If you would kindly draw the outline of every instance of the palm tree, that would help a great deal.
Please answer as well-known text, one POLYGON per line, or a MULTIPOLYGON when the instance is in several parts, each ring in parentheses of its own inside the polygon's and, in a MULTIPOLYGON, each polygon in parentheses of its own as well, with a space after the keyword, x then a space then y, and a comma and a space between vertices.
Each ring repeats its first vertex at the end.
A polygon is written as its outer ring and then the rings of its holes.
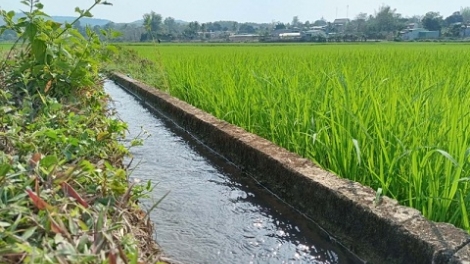
POLYGON ((153 39, 155 39, 160 32, 161 34, 162 24, 162 16, 159 14, 157 14, 153 11, 150 12, 143 15, 144 22, 143 23, 146 30, 149 36, 153 39))

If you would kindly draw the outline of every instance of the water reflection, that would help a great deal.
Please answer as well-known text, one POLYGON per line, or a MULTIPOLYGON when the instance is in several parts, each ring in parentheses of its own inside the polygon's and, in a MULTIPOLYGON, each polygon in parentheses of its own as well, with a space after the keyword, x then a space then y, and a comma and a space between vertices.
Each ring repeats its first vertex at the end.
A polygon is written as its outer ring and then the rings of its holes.
MULTIPOLYGON (((157 199, 170 191, 166 199, 152 212, 151 217, 157 228, 157 240, 168 255, 185 263, 361 263, 356 258, 334 243, 312 223, 292 209, 278 200, 253 180, 198 143, 187 134, 155 115, 131 96, 109 81, 104 86, 114 101, 118 116, 129 124, 129 140, 142 132, 142 126, 151 134, 142 147, 133 148, 132 152, 136 161, 140 161, 132 176, 144 180, 151 180, 158 185, 151 195, 157 199)), ((142 201, 147 207, 151 207, 153 200, 142 201)))

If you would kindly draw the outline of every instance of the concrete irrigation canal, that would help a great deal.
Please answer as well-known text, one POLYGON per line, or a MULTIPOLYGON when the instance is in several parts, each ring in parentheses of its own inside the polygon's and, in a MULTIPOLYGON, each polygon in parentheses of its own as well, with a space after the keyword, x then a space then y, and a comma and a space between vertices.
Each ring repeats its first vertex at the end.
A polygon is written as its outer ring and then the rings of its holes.
MULTIPOLYGON (((141 161, 131 176, 158 183, 152 194, 156 200, 170 190, 170 193, 150 216, 156 225, 157 240, 169 256, 184 263, 363 263, 470 263, 470 236, 465 232, 450 225, 428 221, 416 210, 398 205, 395 201, 385 197, 374 203, 375 191, 317 168, 313 163, 252 134, 218 119, 166 94, 121 75, 115 75, 114 79, 122 88, 110 81, 104 85, 114 102, 118 115, 129 124, 129 140, 138 135, 144 128, 151 134, 142 147, 133 148, 135 162, 141 161)), ((152 201, 146 201, 149 207, 152 201)))
POLYGON ((151 216, 157 228, 157 240, 167 254, 176 260, 186 263, 289 263, 294 262, 335 263, 362 263, 342 247, 329 240, 328 236, 291 208, 281 202, 252 179, 214 153, 210 151, 185 132, 147 107, 143 106, 134 97, 112 83, 107 83, 105 87, 113 99, 118 116, 129 125, 130 134, 128 138, 132 139, 145 129, 151 134, 142 147, 132 149, 136 162, 141 161, 131 176, 158 183, 152 195, 156 198, 162 197, 166 192, 171 191, 151 216))

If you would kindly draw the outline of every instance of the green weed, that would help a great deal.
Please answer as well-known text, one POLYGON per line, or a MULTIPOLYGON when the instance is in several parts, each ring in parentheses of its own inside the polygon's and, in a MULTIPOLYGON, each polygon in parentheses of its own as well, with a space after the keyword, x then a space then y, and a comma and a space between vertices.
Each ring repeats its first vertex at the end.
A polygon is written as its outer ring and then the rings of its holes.
MULTIPOLYGON (((139 211, 136 201, 152 188, 150 187, 129 185, 128 174, 122 163, 123 158, 129 151, 117 141, 125 135, 126 124, 113 118, 106 108, 108 99, 102 88, 102 77, 98 74, 103 62, 108 58, 114 49, 101 41, 90 29, 85 39, 69 24, 61 24, 47 20, 40 1, 22 1, 29 9, 24 18, 13 21, 14 12, 0 11, 6 25, 0 27, 0 33, 7 29, 15 30, 20 37, 1 62, 0 83, 0 263, 108 263, 150 261, 158 259, 159 249, 151 246, 139 247, 140 241, 133 236, 136 230, 149 235, 151 242, 152 227, 144 212, 139 211)), ((91 16, 90 9, 99 4, 107 4, 106 1, 97 0, 90 8, 85 10, 77 9, 80 17, 91 16)))

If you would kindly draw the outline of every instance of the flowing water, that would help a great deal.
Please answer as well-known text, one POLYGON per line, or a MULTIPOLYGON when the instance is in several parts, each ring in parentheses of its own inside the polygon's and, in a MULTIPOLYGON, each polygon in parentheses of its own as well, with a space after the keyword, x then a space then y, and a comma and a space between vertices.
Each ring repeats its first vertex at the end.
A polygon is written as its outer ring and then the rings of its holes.
POLYGON ((129 134, 124 143, 128 145, 131 139, 135 138, 145 130, 151 136, 144 140, 143 146, 131 148, 135 167, 131 177, 157 184, 152 193, 152 198, 141 202, 147 209, 168 192, 168 195, 149 216, 156 226, 156 239, 167 256, 184 263, 363 263, 333 240, 311 221, 278 199, 255 181, 199 142, 187 133, 147 105, 143 105, 134 97, 109 80, 105 85, 106 90, 113 100, 113 105, 119 117, 129 125, 129 134))

